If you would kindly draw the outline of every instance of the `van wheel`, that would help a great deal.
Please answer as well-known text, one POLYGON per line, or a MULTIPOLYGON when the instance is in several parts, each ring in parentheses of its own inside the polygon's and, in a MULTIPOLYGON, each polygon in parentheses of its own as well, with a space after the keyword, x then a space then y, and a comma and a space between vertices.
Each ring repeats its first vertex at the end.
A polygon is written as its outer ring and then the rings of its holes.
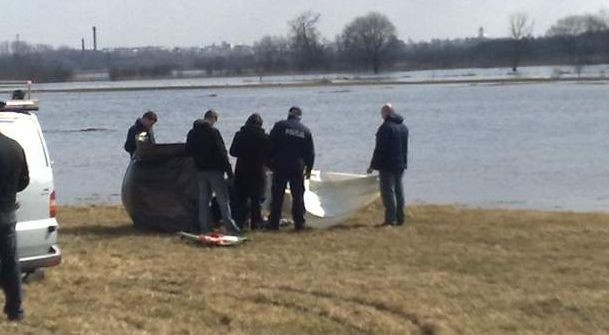
POLYGON ((30 284, 36 282, 38 282, 44 280, 45 276, 45 272, 41 269, 38 269, 28 272, 23 275, 22 282, 25 284, 30 284))

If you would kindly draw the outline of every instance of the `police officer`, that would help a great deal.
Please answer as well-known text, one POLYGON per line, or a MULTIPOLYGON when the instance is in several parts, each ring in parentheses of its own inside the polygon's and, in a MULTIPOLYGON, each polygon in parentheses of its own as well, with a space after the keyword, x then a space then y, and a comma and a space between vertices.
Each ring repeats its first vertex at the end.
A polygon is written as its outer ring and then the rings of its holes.
POLYGON ((273 230, 278 230, 281 217, 286 186, 289 182, 292 199, 292 214, 296 230, 301 230, 305 228, 304 178, 309 179, 314 163, 315 155, 313 139, 310 130, 301 123, 302 111, 299 107, 291 107, 288 118, 275 124, 270 134, 271 144, 269 159, 269 166, 273 172, 271 195, 271 214, 268 229, 273 230))
POLYGON ((21 275, 17 251, 16 229, 16 211, 17 207, 16 198, 17 192, 23 191, 29 184, 29 173, 27 163, 23 149, 17 142, 0 133, 0 264, 0 280, 6 298, 4 312, 10 321, 19 321, 23 320, 21 281, 21 275))

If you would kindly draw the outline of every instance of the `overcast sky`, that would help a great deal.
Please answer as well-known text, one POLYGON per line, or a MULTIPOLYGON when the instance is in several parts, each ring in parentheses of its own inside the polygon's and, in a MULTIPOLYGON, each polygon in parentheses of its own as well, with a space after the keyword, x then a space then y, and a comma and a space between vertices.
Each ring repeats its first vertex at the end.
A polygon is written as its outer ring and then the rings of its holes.
POLYGON ((507 23, 510 13, 519 11, 528 13, 535 21, 535 35, 543 34, 551 24, 561 17, 577 13, 595 12, 609 5, 607 0, 338 0, 32 0, 13 1, 2 0, 0 4, 0 40, 13 40, 18 33, 23 40, 39 43, 80 47, 80 38, 85 37, 90 45, 92 24, 98 27, 100 48, 108 47, 153 45, 168 46, 200 46, 216 42, 249 43, 267 34, 285 34, 287 30, 287 20, 305 10, 312 10, 322 13, 321 30, 325 37, 333 39, 350 19, 370 11, 379 11, 389 16, 397 26, 400 38, 418 41, 434 38, 449 38, 475 36, 482 25, 490 37, 507 36, 507 23))

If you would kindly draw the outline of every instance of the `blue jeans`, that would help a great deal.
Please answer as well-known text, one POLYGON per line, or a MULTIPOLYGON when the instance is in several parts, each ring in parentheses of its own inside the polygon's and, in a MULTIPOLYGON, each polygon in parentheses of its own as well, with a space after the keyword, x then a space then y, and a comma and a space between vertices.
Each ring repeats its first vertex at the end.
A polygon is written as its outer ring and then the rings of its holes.
POLYGON ((210 205, 212 198, 212 194, 215 194, 223 222, 226 228, 228 233, 240 233, 240 229, 236 225, 232 217, 229 202, 229 191, 228 184, 224 178, 224 172, 218 171, 204 170, 206 171, 198 171, 197 178, 199 189, 199 222, 201 233, 205 234, 211 232, 211 224, 210 205))
POLYGON ((18 255, 17 254, 17 245, 15 225, 15 217, 14 213, 6 214, 0 212, 0 279, 6 300, 4 309, 4 313, 11 317, 17 317, 23 313, 21 307, 22 301, 21 274, 18 255))
POLYGON ((380 171, 380 188, 382 200, 385 208, 385 224, 396 225, 403 225, 405 222, 405 216, 404 212, 405 208, 405 203, 403 187, 403 181, 404 170, 399 171, 380 171))

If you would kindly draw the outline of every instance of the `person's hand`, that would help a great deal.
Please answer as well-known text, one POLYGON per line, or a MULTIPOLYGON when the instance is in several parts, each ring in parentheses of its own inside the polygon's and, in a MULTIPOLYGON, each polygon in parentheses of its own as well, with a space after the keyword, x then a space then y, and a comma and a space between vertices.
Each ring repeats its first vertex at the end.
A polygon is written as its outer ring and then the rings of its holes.
POLYGON ((374 171, 370 166, 367 170, 367 174, 372 174, 374 171))
POLYGON ((310 180, 311 176, 311 171, 306 171, 305 174, 305 178, 306 180, 310 180))

